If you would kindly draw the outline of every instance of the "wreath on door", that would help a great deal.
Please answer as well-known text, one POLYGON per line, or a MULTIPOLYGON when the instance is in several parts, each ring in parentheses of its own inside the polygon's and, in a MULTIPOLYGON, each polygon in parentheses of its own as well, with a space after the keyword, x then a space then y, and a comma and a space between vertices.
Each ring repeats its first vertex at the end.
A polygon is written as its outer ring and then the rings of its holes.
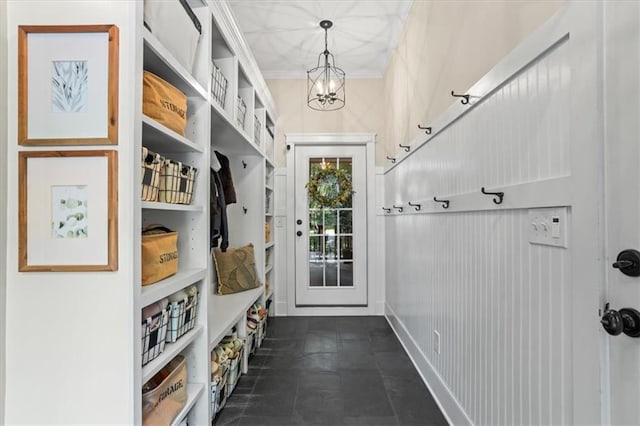
POLYGON ((344 170, 336 168, 330 164, 323 168, 319 169, 305 186, 311 199, 317 202, 321 207, 330 208, 341 207, 349 201, 353 192, 350 174, 344 170))

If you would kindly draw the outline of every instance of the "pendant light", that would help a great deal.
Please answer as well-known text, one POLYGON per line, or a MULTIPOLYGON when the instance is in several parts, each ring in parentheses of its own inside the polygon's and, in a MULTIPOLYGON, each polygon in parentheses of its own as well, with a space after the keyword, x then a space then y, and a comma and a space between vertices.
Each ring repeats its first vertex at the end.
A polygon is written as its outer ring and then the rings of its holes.
POLYGON ((345 104, 345 74, 343 70, 335 66, 335 60, 333 55, 328 51, 327 42, 327 35, 328 31, 334 24, 328 20, 322 20, 319 25, 325 32, 325 50, 319 54, 318 59, 317 66, 307 71, 307 102, 309 107, 315 110, 324 111, 331 111, 341 109, 345 104))

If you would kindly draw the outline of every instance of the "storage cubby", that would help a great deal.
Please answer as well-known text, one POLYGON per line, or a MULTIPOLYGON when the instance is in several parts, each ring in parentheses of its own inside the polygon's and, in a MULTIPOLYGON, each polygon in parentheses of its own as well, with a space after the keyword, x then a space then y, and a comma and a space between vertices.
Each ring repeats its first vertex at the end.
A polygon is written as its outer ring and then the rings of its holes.
POLYGON ((254 89, 242 68, 239 64, 238 73, 238 86, 236 110, 236 123, 239 128, 251 142, 253 142, 255 99, 254 89))
MULTIPOLYGON (((224 80, 219 80, 217 84, 224 94, 218 97, 212 96, 213 100, 212 103, 213 107, 219 109, 219 113, 226 115, 229 118, 234 117, 234 111, 237 88, 237 59, 219 30, 214 16, 211 15, 211 65, 211 69, 210 76, 214 76, 213 72, 217 69, 224 80)), ((215 94, 216 80, 210 81, 210 93, 215 94)))

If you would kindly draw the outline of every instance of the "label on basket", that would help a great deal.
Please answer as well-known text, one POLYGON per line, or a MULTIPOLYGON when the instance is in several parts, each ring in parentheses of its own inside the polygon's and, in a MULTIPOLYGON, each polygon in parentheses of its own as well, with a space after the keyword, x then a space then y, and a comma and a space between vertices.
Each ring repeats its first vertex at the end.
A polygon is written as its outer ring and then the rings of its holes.
POLYGON ((184 387, 183 380, 181 379, 175 383, 171 385, 160 394, 158 400, 155 405, 156 407, 167 397, 178 390, 183 388, 184 387))
POLYGON ((188 180, 185 178, 181 179, 180 180, 180 185, 179 192, 187 192, 187 188, 188 180))
POLYGON ((149 169, 146 169, 145 167, 142 180, 142 184, 144 185, 148 185, 150 186, 152 184, 154 171, 149 169))

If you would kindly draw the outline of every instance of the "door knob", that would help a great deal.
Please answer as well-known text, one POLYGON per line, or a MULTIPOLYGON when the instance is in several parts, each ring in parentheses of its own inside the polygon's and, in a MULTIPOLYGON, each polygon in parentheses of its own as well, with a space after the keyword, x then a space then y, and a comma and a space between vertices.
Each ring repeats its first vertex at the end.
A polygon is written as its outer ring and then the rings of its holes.
POLYGON ((614 336, 616 336, 623 333, 630 337, 640 337, 640 312, 632 308, 623 308, 618 311, 609 308, 608 302, 605 308, 605 312, 601 319, 601 323, 606 332, 614 336))
POLYGON ((616 262, 612 264, 613 268, 619 269, 623 274, 630 276, 640 276, 640 252, 636 250, 632 249, 627 249, 622 251, 618 254, 616 262))
POLYGON ((303 235, 303 232, 299 230, 299 231, 296 232, 296 235, 300 237, 301 236, 303 235))

